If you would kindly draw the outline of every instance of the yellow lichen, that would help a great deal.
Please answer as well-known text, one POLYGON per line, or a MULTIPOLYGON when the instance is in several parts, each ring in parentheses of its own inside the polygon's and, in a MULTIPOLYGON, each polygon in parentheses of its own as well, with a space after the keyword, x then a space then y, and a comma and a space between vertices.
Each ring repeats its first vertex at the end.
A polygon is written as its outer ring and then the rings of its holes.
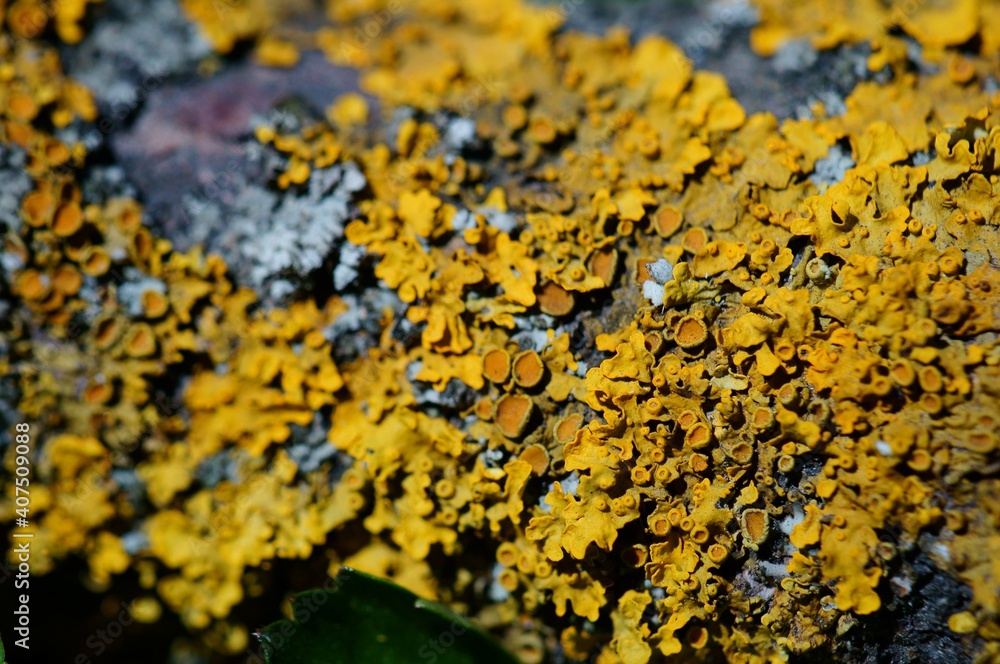
MULTIPOLYGON (((288 159, 276 186, 293 189, 336 162, 355 161, 367 180, 345 235, 375 263, 372 273, 406 305, 405 322, 385 312, 377 342, 349 362, 334 361, 335 344, 323 336, 347 306, 335 298, 260 311, 254 294, 235 285, 220 257, 176 250, 149 230, 135 200, 92 201, 73 173, 86 151, 55 138, 50 129, 97 116, 88 92, 62 75, 54 49, 1 45, 2 141, 25 149, 33 188, 20 203, 21 227, 4 244, 21 265, 12 276, 16 325, 3 330, 25 415, 45 424, 34 565, 46 573, 70 556, 84 557, 95 589, 133 568, 169 611, 222 650, 239 650, 247 631, 232 618, 278 558, 321 558, 389 577, 423 595, 467 606, 511 630, 510 644, 552 619, 568 655, 638 663, 657 654, 711 661, 772 661, 829 647, 855 619, 881 610, 896 540, 910 551, 931 537, 936 566, 971 589, 971 603, 947 621, 954 633, 979 635, 986 658, 1000 646, 996 523, 1000 308, 997 102, 982 83, 998 44, 989 3, 964 0, 907 11, 875 4, 757 2, 763 19, 751 38, 758 52, 773 53, 788 39, 809 38, 817 48, 874 39, 869 68, 890 67, 893 77, 859 83, 836 118, 818 105, 809 119, 789 120, 744 112, 717 74, 696 71, 677 46, 653 35, 633 44, 622 30, 598 37, 562 30, 545 7, 473 3, 408 3, 404 9, 380 2, 328 3, 329 24, 316 40, 330 59, 361 67, 364 92, 339 98, 324 122, 295 134, 258 127, 255 140, 288 159), (469 116, 489 157, 445 156, 437 113, 469 116), (322 426, 336 459, 309 471, 292 459, 296 431, 322 426), (144 292, 138 314, 119 308, 117 275, 127 267, 164 284, 144 292), (413 108, 390 142, 368 134, 369 98, 388 110, 413 108), (341 50, 353 24, 378 11, 390 12, 377 46, 341 50), (819 183, 813 172, 835 144, 850 149, 854 162, 838 183, 819 183), (936 73, 911 67, 898 28, 946 65, 936 73), (660 256, 672 267, 654 307, 637 292, 660 256), (487 602, 477 588, 496 560, 504 600, 487 602), (145 496, 138 511, 113 469, 134 469, 145 496), (222 457, 231 476, 207 483, 204 470, 222 457), (137 552, 122 544, 134 526, 149 538, 137 552), (473 394, 461 408, 450 404, 456 385, 473 394), (80 292, 100 286, 97 312, 80 292), (405 340, 393 333, 403 322, 416 332, 405 340), (173 376, 185 387, 165 398, 173 376)), ((251 41, 266 64, 293 65, 299 51, 282 21, 300 7, 257 0, 214 13, 213 2, 182 2, 219 53, 251 41)), ((48 4, 60 38, 76 42, 86 2, 48 4)), ((5 16, 8 24, 35 3, 18 3, 5 16)))

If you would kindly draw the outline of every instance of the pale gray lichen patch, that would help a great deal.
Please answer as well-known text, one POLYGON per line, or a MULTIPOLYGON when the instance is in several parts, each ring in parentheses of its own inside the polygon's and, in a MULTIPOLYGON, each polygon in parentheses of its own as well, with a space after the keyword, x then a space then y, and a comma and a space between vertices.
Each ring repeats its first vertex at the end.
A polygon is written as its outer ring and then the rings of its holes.
POLYGON ((165 296, 167 289, 166 284, 159 279, 144 277, 140 271, 135 268, 130 267, 125 269, 124 274, 128 280, 120 284, 117 289, 118 304, 132 317, 141 317, 145 311, 142 302, 143 295, 149 290, 165 296))
POLYGON ((856 165, 849 149, 836 142, 830 149, 827 156, 816 161, 811 179, 821 191, 825 191, 827 187, 842 181, 847 171, 856 165))
POLYGON ((772 67, 779 73, 801 72, 809 68, 819 59, 817 53, 808 40, 791 40, 781 46, 771 61, 772 67))
MULTIPOLYGON (((322 266, 326 258, 337 251, 350 215, 350 207, 354 194, 366 187, 366 179, 355 164, 349 162, 335 167, 313 171, 304 193, 287 192, 282 196, 254 185, 243 188, 225 214, 218 205, 215 214, 229 218, 229 228, 215 243, 236 272, 239 283, 253 287, 268 304, 281 302, 313 271, 322 266)), ((357 277, 356 268, 361 256, 349 246, 341 256, 347 259, 345 264, 348 268, 333 276, 344 288, 357 277)))
POLYGON ((660 259, 651 263, 647 263, 645 267, 652 279, 644 280, 641 286, 643 297, 647 300, 654 306, 662 306, 664 301, 664 285, 673 279, 673 265, 664 259, 660 259))
POLYGON ((122 121, 143 103, 148 92, 161 84, 165 76, 195 70, 199 61, 213 53, 211 47, 201 35, 198 27, 185 17, 178 3, 171 0, 149 0, 145 2, 130 0, 108 0, 103 8, 105 13, 76 48, 75 56, 67 60, 71 74, 93 92, 104 113, 117 123, 122 121))
POLYGON ((10 230, 15 231, 19 230, 21 225, 20 212, 21 199, 30 191, 32 183, 30 178, 24 170, 26 158, 24 151, 16 147, 0 145, 0 232, 5 227, 10 230))

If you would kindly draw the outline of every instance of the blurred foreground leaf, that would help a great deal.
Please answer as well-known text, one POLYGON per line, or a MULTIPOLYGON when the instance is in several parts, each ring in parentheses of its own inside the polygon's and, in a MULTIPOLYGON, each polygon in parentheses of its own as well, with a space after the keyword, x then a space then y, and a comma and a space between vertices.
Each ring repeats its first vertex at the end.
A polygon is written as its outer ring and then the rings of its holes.
POLYGON ((517 664, 517 660, 469 621, 437 603, 423 599, 388 581, 344 567, 331 583, 332 589, 318 589, 296 595, 293 599, 294 621, 279 621, 260 630, 257 634, 269 664, 410 664, 418 662, 429 664, 517 664))

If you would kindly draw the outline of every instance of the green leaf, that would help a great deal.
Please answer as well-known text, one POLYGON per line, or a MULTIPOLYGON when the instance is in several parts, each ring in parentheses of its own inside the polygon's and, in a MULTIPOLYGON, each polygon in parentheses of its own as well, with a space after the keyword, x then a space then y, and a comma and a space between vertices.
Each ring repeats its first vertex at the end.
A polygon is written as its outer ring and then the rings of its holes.
POLYGON ((257 632, 267 664, 410 664, 421 662, 428 664, 517 664, 517 660, 471 622, 437 603, 423 599, 392 583, 343 566, 329 589, 310 590, 292 598, 294 621, 278 621, 257 632))

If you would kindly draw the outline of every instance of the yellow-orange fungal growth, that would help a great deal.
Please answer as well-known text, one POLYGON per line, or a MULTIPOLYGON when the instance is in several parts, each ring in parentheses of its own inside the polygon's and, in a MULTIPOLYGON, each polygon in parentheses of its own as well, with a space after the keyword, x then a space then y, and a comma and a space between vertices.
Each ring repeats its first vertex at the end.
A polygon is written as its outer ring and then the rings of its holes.
POLYGON ((658 209, 652 216, 654 229, 659 236, 666 239, 671 237, 682 227, 683 217, 681 211, 676 207, 672 205, 665 205, 658 209))
POLYGON ((64 295, 71 296, 78 293, 83 283, 82 276, 77 268, 71 265, 64 264, 57 268, 52 278, 52 286, 64 295))
MULTIPOLYGON (((590 270, 593 275, 601 281, 603 285, 610 285, 613 281, 616 271, 619 257, 617 250, 607 248, 596 251, 592 256, 590 260, 590 270)), ((625 235, 630 233, 621 233, 625 235)))
POLYGON ((152 355, 156 349, 155 334, 148 324, 139 323, 132 326, 126 334, 125 345, 126 352, 131 356, 136 357, 144 357, 152 355))
POLYGON ((550 143, 556 139, 557 132, 555 127, 549 119, 544 117, 535 117, 530 120, 528 130, 529 134, 532 139, 539 143, 545 144, 550 143))
POLYGON ((755 408, 750 415, 750 422, 752 427, 760 431, 766 430, 773 426, 775 422, 775 418, 773 410, 766 408, 755 408))
POLYGON ((698 650, 704 647, 709 642, 709 631, 702 626, 694 626, 687 631, 687 640, 691 647, 698 650))
POLYGON ((495 403, 494 420, 505 437, 512 438, 518 438, 523 434, 534 411, 534 404, 528 397, 521 395, 506 394, 495 403))
POLYGON ((970 612, 966 611, 951 615, 948 620, 948 625, 949 629, 958 634, 969 634, 975 632, 978 627, 975 617, 970 612))
POLYGON ((81 263, 81 268, 84 273, 90 276, 95 277, 101 276, 108 272, 111 266, 111 260, 106 250, 100 247, 88 247, 83 253, 81 263))
POLYGON ((554 435, 556 442, 564 445, 572 440, 583 423, 583 416, 579 414, 572 414, 556 422, 554 430, 554 435))
POLYGON ((83 217, 82 212, 78 204, 71 202, 60 207, 55 216, 52 227, 53 231, 58 235, 63 237, 67 237, 74 234, 82 227, 83 221, 83 217))
POLYGON ((15 284, 16 291, 23 297, 32 300, 41 300, 48 294, 51 282, 49 278, 32 269, 28 269, 20 273, 17 278, 15 284))
POLYGON ((508 353, 501 349, 492 349, 483 354, 483 375, 492 382, 498 384, 506 382, 510 375, 511 367, 511 359, 508 353))
POLYGON ((568 291, 555 282, 548 282, 541 287, 538 296, 539 309, 544 313, 555 316, 565 316, 572 312, 575 305, 575 298, 572 293, 568 291))
POLYGON ((148 290, 143 293, 142 298, 142 303, 143 309, 146 315, 151 318, 159 318, 166 314, 169 307, 169 300, 162 294, 152 290, 148 290))
POLYGON ((520 453, 519 458, 529 464, 533 473, 537 476, 543 476, 548 468, 550 460, 550 456, 547 450, 539 445, 535 444, 527 447, 520 453))
POLYGON ((505 567, 509 568, 514 567, 518 555, 516 546, 512 543, 507 542, 502 544, 497 548, 496 557, 498 562, 505 567))
POLYGON ((699 422, 690 428, 685 435, 685 443, 693 449, 699 449, 704 447, 710 443, 712 438, 712 433, 707 425, 699 422))
POLYGON ((94 340, 97 347, 102 350, 110 348, 117 340, 121 332, 121 325, 120 321, 113 317, 98 318, 93 327, 94 340))
MULTIPOLYGON (((847 13, 838 2, 781 5, 761 0, 752 46, 769 53, 792 37, 823 47, 875 38, 867 66, 894 74, 859 83, 839 115, 817 103, 806 118, 783 120, 739 108, 721 75, 696 71, 677 46, 654 35, 633 42, 623 30, 596 37, 560 29, 549 10, 519 3, 407 3, 368 49, 339 49, 382 3, 331 3, 316 43, 335 63, 359 67, 366 95, 342 95, 319 124, 293 133, 260 126, 254 138, 288 162, 278 187, 308 186, 326 167, 350 160, 368 182, 352 201, 346 239, 368 252, 378 278, 401 299, 418 338, 400 340, 397 313, 385 315, 377 341, 342 367, 325 335, 346 302, 302 302, 257 313, 256 295, 231 282, 219 257, 179 252, 146 228, 135 200, 96 201, 74 178, 86 151, 51 136, 51 127, 96 117, 87 92, 64 77, 46 46, 30 68, 24 55, 0 53, 1 139, 26 149, 34 187, 20 202, 21 225, 4 243, 22 265, 12 276, 16 325, 0 341, 16 355, 0 367, 19 372, 23 412, 68 432, 48 439, 40 482, 51 499, 39 523, 38 565, 47 571, 74 554, 87 558, 89 583, 104 588, 129 569, 159 598, 147 614, 169 611, 224 650, 233 650, 243 598, 263 589, 273 559, 322 559, 387 576, 429 598, 461 604, 531 659, 560 642, 568 656, 626 663, 673 657, 748 662, 818 655, 897 589, 899 550, 921 550, 974 598, 947 622, 955 632, 982 638, 984 658, 997 652, 996 495, 998 348, 997 97, 986 89, 998 44, 988 4, 961 1, 898 15, 878 7, 847 13), (323 425, 339 455, 313 472, 299 454, 301 430, 323 425), (163 284, 141 293, 139 307, 121 307, 118 274, 127 268, 163 284), (142 523, 111 471, 133 461, 145 494, 142 523), (456 154, 441 119, 464 115, 483 149, 456 154), (409 107, 390 142, 368 133, 369 100, 389 114, 409 107), (234 460, 237 477, 206 486, 202 470, 216 459, 234 460), (479 592, 494 562, 474 551, 496 555, 495 588, 515 593, 498 602, 479 592), (817 164, 841 152, 854 163, 831 183, 817 164), (897 30, 919 41, 940 70, 918 66, 897 30), (150 546, 129 554, 122 538, 138 527, 150 546), (657 307, 639 291, 648 280, 663 288, 657 307), (673 268, 655 280, 647 267, 662 258, 673 268), (331 485, 331 465, 351 466, 331 485), (164 395, 167 375, 185 387, 164 395), (454 408, 455 380, 468 407, 454 408)), ((286 66, 298 57, 299 32, 288 30, 278 3, 256 0, 219 15, 208 1, 181 3, 219 53, 245 43, 266 63, 286 66)), ((56 34, 78 37, 80 14, 52 13, 56 34)), ((16 13, 57 4, 14 3, 16 13)))
POLYGON ((777 467, 780 472, 785 473, 789 473, 793 471, 795 467, 795 461, 793 456, 785 454, 782 455, 777 458, 777 467))
POLYGON ((741 528, 748 548, 755 549, 767 538, 770 530, 770 520, 768 515, 765 511, 757 509, 748 509, 743 512, 740 519, 741 528))
POLYGON ((753 447, 749 444, 745 442, 740 442, 734 446, 728 451, 728 455, 738 464, 743 465, 748 464, 751 460, 753 456, 753 447))
POLYGON ((679 346, 688 350, 696 348, 704 344, 708 337, 708 327, 702 319, 694 316, 684 316, 677 323, 674 328, 674 339, 679 346))
POLYGON ((532 350, 521 352, 515 357, 512 364, 513 377, 515 384, 527 388, 533 388, 541 383, 545 374, 545 367, 538 353, 532 350))
POLYGON ((106 382, 88 385, 84 390, 83 397, 87 402, 97 405, 102 405, 108 402, 114 394, 114 390, 112 386, 106 382))
POLYGON ((55 201, 49 192, 45 190, 36 190, 27 194, 22 201, 22 210, 24 221, 34 227, 40 227, 47 224, 50 215, 54 214, 55 208, 55 201))
POLYGON ((716 564, 720 564, 725 561, 729 554, 729 552, 726 547, 720 544, 712 544, 707 551, 707 555, 712 562, 716 564))

